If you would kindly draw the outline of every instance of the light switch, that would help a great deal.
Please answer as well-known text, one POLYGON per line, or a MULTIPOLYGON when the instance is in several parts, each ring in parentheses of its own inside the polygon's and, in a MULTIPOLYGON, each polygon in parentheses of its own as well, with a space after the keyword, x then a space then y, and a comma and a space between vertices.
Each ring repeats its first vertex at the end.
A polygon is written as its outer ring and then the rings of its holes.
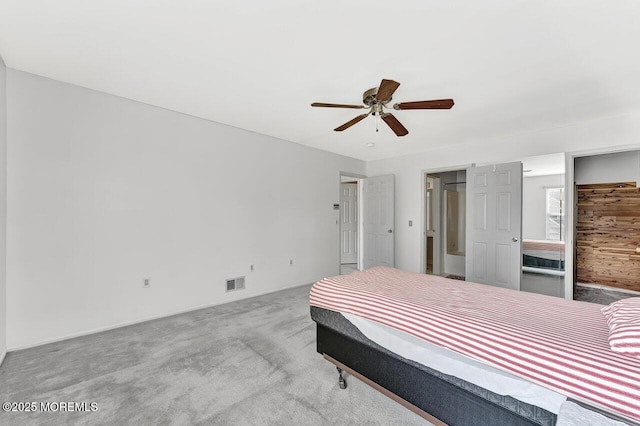
POLYGON ((408 225, 410 227, 414 226, 413 225, 413 224, 412 220, 409 220, 408 225))

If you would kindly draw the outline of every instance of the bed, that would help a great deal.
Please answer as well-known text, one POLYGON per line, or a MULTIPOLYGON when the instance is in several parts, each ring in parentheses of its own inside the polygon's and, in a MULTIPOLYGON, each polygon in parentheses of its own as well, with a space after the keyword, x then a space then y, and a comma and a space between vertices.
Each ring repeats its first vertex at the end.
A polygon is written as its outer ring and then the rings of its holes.
POLYGON ((563 241, 534 240, 528 239, 523 239, 522 247, 523 259, 523 271, 526 272, 559 276, 564 276, 564 262, 565 246, 563 241))
POLYGON ((402 271, 393 268, 378 267, 344 276, 327 278, 313 285, 310 293, 311 315, 317 326, 317 351, 338 368, 340 387, 345 385, 345 372, 364 381, 435 424, 466 425, 540 425, 573 424, 566 419, 580 418, 583 423, 637 424, 640 420, 640 358, 612 351, 607 341, 609 329, 598 305, 402 271))

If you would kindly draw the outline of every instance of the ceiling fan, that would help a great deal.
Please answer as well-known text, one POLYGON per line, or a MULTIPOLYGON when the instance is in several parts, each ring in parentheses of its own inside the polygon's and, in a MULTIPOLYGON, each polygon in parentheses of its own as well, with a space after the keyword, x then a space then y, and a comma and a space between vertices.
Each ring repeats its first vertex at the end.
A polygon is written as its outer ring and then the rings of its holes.
MULTIPOLYGON (((338 127, 333 130, 338 131, 342 131, 352 126, 365 118, 369 115, 378 116, 386 123, 397 136, 405 136, 410 132, 390 113, 383 111, 388 108, 387 104, 392 100, 392 96, 401 83, 392 80, 382 79, 379 87, 370 89, 363 93, 363 105, 336 104, 315 102, 310 105, 314 107, 346 108, 359 109, 369 108, 369 112, 358 116, 338 127)), ((424 109, 450 109, 454 104, 453 99, 442 99, 440 100, 435 100, 395 103, 392 109, 399 110, 424 109)))

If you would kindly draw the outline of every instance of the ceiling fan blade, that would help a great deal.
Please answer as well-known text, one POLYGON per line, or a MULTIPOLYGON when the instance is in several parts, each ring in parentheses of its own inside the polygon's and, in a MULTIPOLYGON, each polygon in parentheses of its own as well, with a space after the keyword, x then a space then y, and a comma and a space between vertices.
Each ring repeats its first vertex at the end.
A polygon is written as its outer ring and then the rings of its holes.
POLYGON ((399 87, 400 83, 392 80, 382 79, 381 83, 379 87, 376 95, 376 99, 381 102, 385 102, 389 101, 394 93, 397 89, 399 87))
POLYGON ((367 117, 370 113, 366 113, 358 116, 346 123, 334 129, 334 131, 342 131, 352 126, 367 117))
POLYGON ((397 136, 404 136, 409 133, 407 129, 390 113, 385 113, 380 115, 383 120, 391 129, 397 136))
POLYGON ((341 104, 325 103, 315 102, 310 105, 313 107, 322 107, 339 108, 343 108, 362 109, 366 107, 363 105, 357 105, 341 104))
POLYGON ((440 100, 419 101, 413 102, 409 102, 397 103, 393 105, 394 109, 399 110, 424 109, 449 109, 453 107, 454 103, 453 99, 442 99, 440 100))

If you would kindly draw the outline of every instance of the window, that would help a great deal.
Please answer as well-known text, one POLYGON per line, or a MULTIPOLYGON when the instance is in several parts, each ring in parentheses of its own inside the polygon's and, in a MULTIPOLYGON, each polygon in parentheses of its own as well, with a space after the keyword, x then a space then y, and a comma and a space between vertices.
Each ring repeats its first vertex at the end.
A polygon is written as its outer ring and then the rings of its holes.
POLYGON ((560 187, 556 187, 552 188, 546 188, 546 239, 549 240, 561 241, 564 237, 562 236, 564 217, 564 188, 560 187))

